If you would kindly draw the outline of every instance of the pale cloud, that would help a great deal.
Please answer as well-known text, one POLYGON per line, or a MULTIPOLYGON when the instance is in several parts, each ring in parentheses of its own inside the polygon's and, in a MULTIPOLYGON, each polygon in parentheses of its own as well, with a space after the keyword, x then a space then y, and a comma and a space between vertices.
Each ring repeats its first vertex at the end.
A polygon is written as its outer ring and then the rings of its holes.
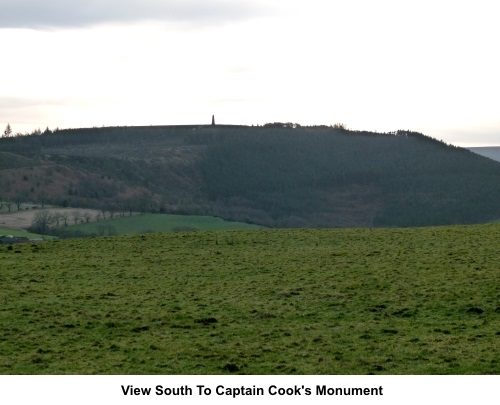
POLYGON ((0 95, 0 111, 2 111, 6 110, 26 107, 30 107, 39 103, 38 101, 31 99, 27 99, 15 97, 1 97, 0 95))
POLYGON ((244 20, 262 14, 266 8, 257 1, 235 0, 101 0, 0 0, 0 28, 21 28, 44 29, 82 27, 108 23, 129 23, 145 21, 156 21, 218 24, 244 20))
POLYGON ((21 109, 25 109, 44 106, 47 107, 56 107, 64 105, 68 103, 69 99, 59 98, 56 97, 52 98, 14 97, 0 97, 0 114, 1 114, 7 111, 11 111, 21 109))
POLYGON ((59 109, 67 105, 70 100, 61 98, 47 98, 25 97, 4 97, 0 96, 0 129, 9 123, 15 133, 25 133, 30 132, 34 129, 44 127, 49 124, 44 125, 50 115, 50 111, 59 109))

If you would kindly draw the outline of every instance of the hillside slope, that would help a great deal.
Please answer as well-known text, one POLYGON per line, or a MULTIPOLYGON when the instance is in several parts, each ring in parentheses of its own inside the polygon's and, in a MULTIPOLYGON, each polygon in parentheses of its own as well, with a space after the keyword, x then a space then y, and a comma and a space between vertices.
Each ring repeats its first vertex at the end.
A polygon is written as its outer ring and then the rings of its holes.
MULTIPOLYGON (((341 128, 292 126, 280 123, 262 127, 218 126, 119 127, 75 129, 0 140, 0 150, 65 168, 75 172, 59 191, 51 191, 50 195, 71 205, 119 206, 144 211, 214 215, 228 219, 277 227, 318 227, 413 226, 480 223, 500 219, 500 164, 464 149, 450 146, 418 133, 405 131, 384 134, 345 130, 341 128), (104 181, 110 184, 108 193, 103 185, 96 193, 92 186, 104 181), (77 173, 97 180, 84 181, 77 173)), ((11 197, 30 182, 26 180, 11 180, 6 194, 11 197)))
POLYGON ((37 158, 32 159, 11 153, 0 153, 0 203, 7 202, 31 202, 42 205, 51 204, 64 206, 87 207, 99 208, 103 205, 109 207, 116 205, 116 209, 128 210, 132 207, 148 207, 148 200, 154 195, 142 186, 117 179, 113 179, 95 170, 83 168, 75 164, 67 164, 64 159, 44 160, 37 158))

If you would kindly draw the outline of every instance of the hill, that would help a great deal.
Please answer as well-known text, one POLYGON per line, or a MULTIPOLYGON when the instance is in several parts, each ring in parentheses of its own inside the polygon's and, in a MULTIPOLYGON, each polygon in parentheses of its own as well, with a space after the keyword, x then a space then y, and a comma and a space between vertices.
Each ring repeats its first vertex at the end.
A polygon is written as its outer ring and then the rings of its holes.
POLYGON ((121 205, 125 201, 133 201, 136 206, 147 205, 144 200, 153 194, 147 189, 138 184, 127 184, 127 180, 112 179, 104 175, 93 167, 83 168, 73 164, 58 163, 56 159, 44 159, 39 156, 31 156, 27 157, 12 153, 0 152, 0 210, 6 206, 9 212, 13 210, 12 206, 27 202, 31 202, 39 205, 52 204, 59 206, 87 207, 99 209, 104 201, 107 205, 111 201, 116 203, 115 210, 129 210, 129 205, 121 205))
POLYGON ((0 139, 0 150, 36 162, 38 166, 19 168, 3 168, 1 177, 3 198, 14 198, 21 194, 29 197, 46 199, 53 204, 128 211, 175 213, 216 216, 232 220, 276 227, 394 227, 481 223, 500 219, 500 164, 464 149, 450 146, 419 133, 404 131, 383 134, 363 131, 349 131, 340 126, 303 127, 293 124, 273 123, 263 127, 225 126, 108 127, 47 131, 43 134, 0 139), (52 188, 47 193, 48 181, 52 188))
POLYGON ((39 163, 24 157, 12 153, 4 152, 0 152, 0 170, 20 168, 28 167, 32 168, 32 167, 37 165, 39 163))
POLYGON ((500 162, 500 147, 496 146, 497 147, 473 147, 467 148, 473 152, 478 154, 489 158, 500 162))
POLYGON ((2 309, 0 313, 0 374, 308 374, 498 374, 500 361, 499 239, 500 224, 487 225, 404 229, 275 230, 173 233, 62 240, 0 247, 0 276, 2 309))

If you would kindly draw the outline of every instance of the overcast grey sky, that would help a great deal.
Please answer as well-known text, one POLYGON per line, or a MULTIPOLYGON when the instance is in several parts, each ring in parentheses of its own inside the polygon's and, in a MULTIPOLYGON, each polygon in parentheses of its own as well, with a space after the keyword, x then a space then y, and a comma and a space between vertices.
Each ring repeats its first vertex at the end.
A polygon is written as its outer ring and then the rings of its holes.
POLYGON ((94 26, 98 24, 109 23, 124 23, 153 21, 172 22, 207 23, 218 24, 230 21, 245 20, 262 11, 262 5, 258 6, 255 2, 245 1, 211 0, 89 0, 0 0, 1 13, 0 18, 0 27, 9 28, 25 28, 46 29, 94 26))
POLYGON ((411 129, 460 145, 500 145, 500 62, 496 50, 500 36, 496 1, 402 0, 266 0, 0 0, 0 42, 2 46, 2 62, 0 66, 0 127, 10 123, 15 132, 27 132, 35 129, 111 125, 209 124, 213 113, 218 123, 259 124, 274 121, 294 121, 304 125, 344 123, 350 128, 383 131, 411 129))

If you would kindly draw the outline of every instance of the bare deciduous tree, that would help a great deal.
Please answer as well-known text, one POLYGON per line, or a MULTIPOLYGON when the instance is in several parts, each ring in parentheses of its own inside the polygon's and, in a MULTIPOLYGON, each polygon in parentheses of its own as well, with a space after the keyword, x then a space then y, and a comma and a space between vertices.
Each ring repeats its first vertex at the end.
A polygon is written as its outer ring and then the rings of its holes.
POLYGON ((45 234, 49 233, 50 227, 51 222, 52 223, 53 219, 51 213, 46 210, 41 210, 36 213, 32 221, 32 224, 30 230, 33 232, 41 234, 45 234))
POLYGON ((18 211, 22 210, 21 209, 21 205, 23 204, 23 197, 22 199, 19 195, 17 198, 16 196, 14 203, 16 206, 18 211))
POLYGON ((82 217, 81 213, 78 211, 73 211, 72 213, 72 217, 74 221, 75 226, 76 225, 81 217, 82 217))
POLYGON ((59 227, 60 223, 61 219, 62 221, 62 216, 61 212, 55 212, 52 216, 52 222, 56 225, 54 226, 59 227))
POLYGON ((4 203, 8 210, 8 212, 11 212, 12 204, 13 206, 13 201, 9 199, 7 199, 4 203))
POLYGON ((68 212, 65 211, 61 213, 61 219, 63 220, 65 228, 67 225, 68 227, 68 220, 69 216, 68 212))
POLYGON ((40 203, 42 208, 44 208, 44 205, 47 199, 47 194, 45 192, 41 192, 39 196, 40 203))

